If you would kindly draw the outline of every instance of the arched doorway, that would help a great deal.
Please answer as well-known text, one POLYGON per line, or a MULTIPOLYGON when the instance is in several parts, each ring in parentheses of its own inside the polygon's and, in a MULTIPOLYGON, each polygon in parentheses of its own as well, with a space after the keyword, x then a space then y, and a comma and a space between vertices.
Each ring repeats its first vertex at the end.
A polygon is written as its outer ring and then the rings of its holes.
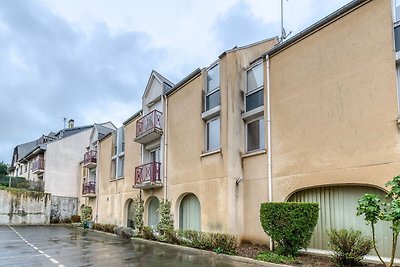
POLYGON ((148 208, 148 226, 155 227, 156 227, 159 222, 159 207, 160 203, 157 197, 152 197, 149 203, 148 208))
POLYGON ((128 199, 126 203, 126 215, 127 220, 126 225, 128 227, 134 228, 134 208, 133 201, 132 199, 128 199))
POLYGON ((182 230, 195 230, 200 231, 201 229, 201 214, 200 203, 197 197, 193 194, 186 194, 188 195, 184 196, 180 204, 179 213, 179 228, 182 230))
MULTIPOLYGON (((322 187, 307 189, 297 192, 289 198, 288 202, 316 202, 320 204, 319 218, 310 243, 309 248, 323 249, 327 251, 328 235, 328 231, 335 229, 353 229, 362 231, 367 236, 372 236, 371 228, 369 224, 367 226, 363 216, 356 216, 358 203, 358 199, 362 197, 366 193, 373 193, 381 196, 382 200, 386 194, 381 190, 376 188, 365 186, 352 186, 338 186, 322 187)), ((377 246, 384 256, 388 257, 391 250, 391 232, 389 223, 379 222, 375 228, 377 240, 377 246)), ((374 254, 374 250, 371 250, 370 254, 374 254)))

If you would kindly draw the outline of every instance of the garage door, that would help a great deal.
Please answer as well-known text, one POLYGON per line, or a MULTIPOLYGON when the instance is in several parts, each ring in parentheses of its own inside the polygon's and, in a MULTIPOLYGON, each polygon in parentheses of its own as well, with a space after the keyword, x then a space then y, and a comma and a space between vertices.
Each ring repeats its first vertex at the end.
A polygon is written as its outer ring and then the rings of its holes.
MULTIPOLYGON (((327 244, 328 239, 327 232, 332 229, 349 229, 351 228, 363 231, 365 235, 372 236, 371 227, 367 225, 362 216, 356 216, 358 200, 364 193, 373 193, 384 196, 384 192, 378 189, 364 186, 337 186, 333 187, 324 187, 308 189, 296 193, 289 198, 289 202, 316 202, 320 204, 320 209, 318 222, 311 239, 310 248, 323 249, 328 249, 327 244)), ((390 224, 386 222, 379 222, 376 226, 377 243, 381 256, 389 257, 391 249, 391 235, 390 224)), ((374 254, 372 250, 370 254, 374 254)), ((399 253, 400 249, 396 252, 399 253)))

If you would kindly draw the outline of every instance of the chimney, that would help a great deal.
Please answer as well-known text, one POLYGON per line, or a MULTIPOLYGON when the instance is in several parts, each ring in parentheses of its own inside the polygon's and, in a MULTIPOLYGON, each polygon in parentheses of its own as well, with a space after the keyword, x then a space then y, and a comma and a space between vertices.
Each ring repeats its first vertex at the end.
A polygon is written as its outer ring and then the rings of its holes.
POLYGON ((71 118, 68 122, 68 128, 74 128, 74 120, 72 119, 71 118))

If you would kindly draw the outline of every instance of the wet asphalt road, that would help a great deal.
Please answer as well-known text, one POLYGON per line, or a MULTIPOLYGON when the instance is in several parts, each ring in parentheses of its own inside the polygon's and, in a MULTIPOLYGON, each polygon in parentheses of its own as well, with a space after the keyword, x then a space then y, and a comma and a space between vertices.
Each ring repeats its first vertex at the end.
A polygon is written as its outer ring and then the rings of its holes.
POLYGON ((84 231, 83 229, 73 228, 62 226, 13 226, 12 228, 8 226, 0 226, 0 266, 56 266, 60 267, 75 266, 142 266, 146 267, 153 266, 215 266, 221 267, 242 266, 252 266, 233 261, 229 261, 208 255, 202 255, 194 251, 183 251, 178 249, 157 244, 150 244, 135 240, 124 240, 118 237, 95 232, 84 231))

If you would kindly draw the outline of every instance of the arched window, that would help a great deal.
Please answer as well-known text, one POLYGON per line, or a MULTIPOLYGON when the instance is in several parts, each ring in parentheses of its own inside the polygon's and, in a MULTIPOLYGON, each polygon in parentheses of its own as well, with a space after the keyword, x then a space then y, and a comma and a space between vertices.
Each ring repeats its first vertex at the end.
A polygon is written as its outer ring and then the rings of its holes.
POLYGON ((127 202, 127 207, 126 211, 127 217, 127 224, 126 222, 127 227, 135 228, 134 227, 134 208, 133 201, 132 199, 128 199, 127 202))
POLYGON ((184 197, 183 198, 180 204, 179 215, 179 228, 182 230, 195 230, 200 231, 201 229, 201 216, 200 203, 197 197, 193 194, 189 194, 184 197))
POLYGON ((148 210, 148 226, 155 227, 156 227, 159 222, 159 210, 158 212, 160 202, 159 201, 157 197, 152 197, 149 203, 148 210))

